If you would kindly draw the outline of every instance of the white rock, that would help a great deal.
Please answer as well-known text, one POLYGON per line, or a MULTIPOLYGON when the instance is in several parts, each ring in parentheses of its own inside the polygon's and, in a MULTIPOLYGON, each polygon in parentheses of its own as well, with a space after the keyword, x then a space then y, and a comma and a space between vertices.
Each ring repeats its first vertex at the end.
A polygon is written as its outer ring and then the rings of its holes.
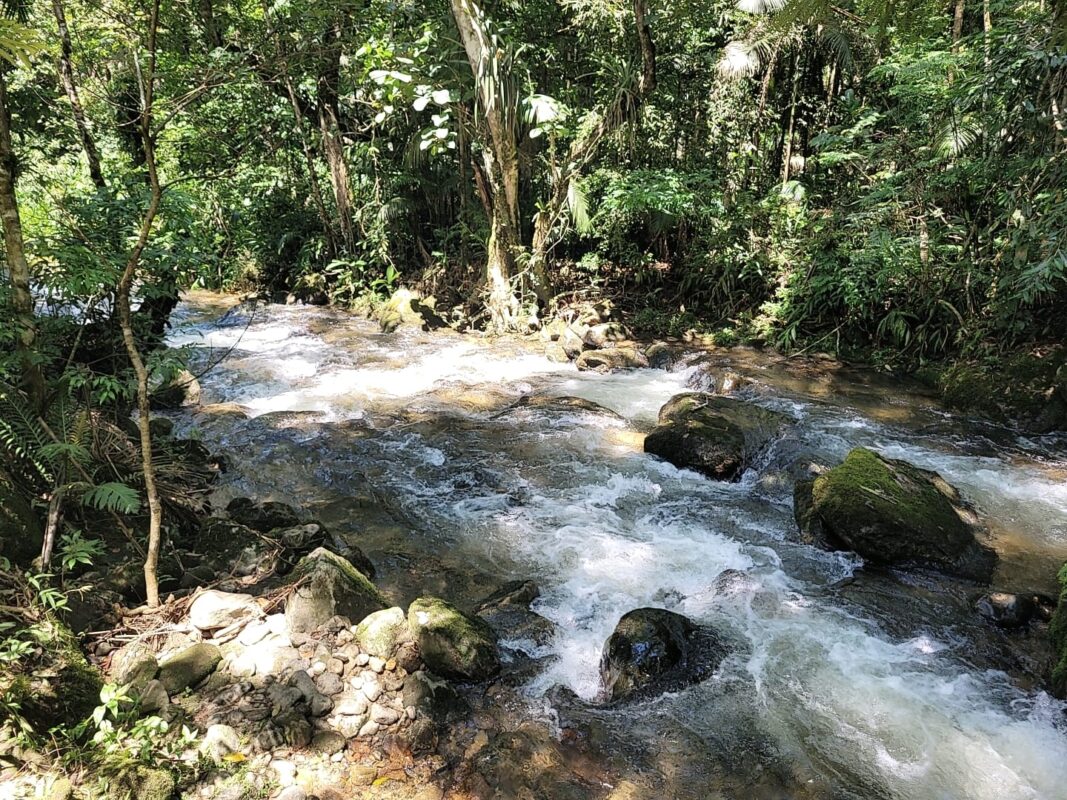
POLYGON ((378 700, 382 693, 382 688, 375 675, 371 674, 364 676, 361 690, 368 700, 372 702, 378 700))
POLYGON ((242 630, 238 636, 238 642, 246 647, 254 645, 260 642, 272 632, 270 626, 266 621, 261 620, 247 624, 242 630))
POLYGON ((297 771, 296 765, 289 761, 283 760, 272 760, 270 766, 275 773, 278 783, 283 786, 290 786, 295 782, 297 771))
POLYGON ((276 796, 274 800, 306 800, 307 796, 305 791, 301 787, 293 785, 282 789, 276 796))
POLYGON ((227 725, 215 724, 208 727, 199 747, 199 752, 216 764, 220 763, 226 755, 240 751, 241 745, 240 738, 235 729, 227 725))
POLYGON ((263 612, 253 597, 248 595, 223 592, 216 590, 208 590, 198 594, 190 605, 188 615, 191 624, 199 630, 213 630, 227 627, 237 623, 246 623, 263 617, 263 612))

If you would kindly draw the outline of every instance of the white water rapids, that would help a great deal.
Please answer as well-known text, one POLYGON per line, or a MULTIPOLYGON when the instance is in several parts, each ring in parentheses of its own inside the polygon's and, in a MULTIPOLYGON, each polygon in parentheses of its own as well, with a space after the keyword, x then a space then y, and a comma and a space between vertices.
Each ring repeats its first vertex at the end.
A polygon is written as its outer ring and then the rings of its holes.
POLYGON ((832 463, 860 444, 938 471, 957 486, 991 527, 1006 564, 997 583, 1040 579, 1047 590, 1054 572, 1053 557, 1012 559, 1012 552, 1063 555, 1067 550, 1067 464, 1060 441, 1026 439, 965 427, 912 399, 883 398, 885 406, 906 406, 899 424, 869 413, 870 398, 852 405, 846 388, 830 397, 781 389, 762 361, 748 371, 769 376, 747 396, 796 420, 786 437, 738 484, 720 484, 642 454, 639 442, 664 402, 685 388, 694 370, 644 370, 608 376, 581 373, 514 344, 489 344, 459 336, 381 335, 370 324, 329 310, 270 306, 223 320, 198 313, 194 300, 170 343, 195 348, 195 365, 234 350, 202 379, 206 402, 240 402, 251 422, 192 419, 210 446, 237 455, 238 490, 293 503, 343 503, 359 487, 392 499, 419 551, 506 578, 534 578, 543 592, 534 609, 558 625, 558 635, 543 653, 531 642, 510 642, 547 658, 525 690, 534 699, 561 683, 588 700, 596 697, 600 649, 622 613, 643 606, 666 607, 724 631, 737 646, 712 679, 672 696, 605 714, 623 728, 650 732, 718 766, 674 790, 679 797, 753 796, 712 791, 732 771, 746 777, 757 763, 789 777, 797 797, 1058 800, 1067 799, 1067 718, 1064 705, 972 657, 971 639, 984 629, 969 607, 968 590, 916 584, 940 601, 899 615, 837 591, 861 562, 796 542, 788 462, 805 454, 832 463), (622 416, 527 406, 504 412, 508 404, 529 392, 591 399, 622 416), (752 580, 733 593, 714 592, 713 579, 727 568, 746 571, 752 580), (272 412, 310 412, 295 424, 272 412))

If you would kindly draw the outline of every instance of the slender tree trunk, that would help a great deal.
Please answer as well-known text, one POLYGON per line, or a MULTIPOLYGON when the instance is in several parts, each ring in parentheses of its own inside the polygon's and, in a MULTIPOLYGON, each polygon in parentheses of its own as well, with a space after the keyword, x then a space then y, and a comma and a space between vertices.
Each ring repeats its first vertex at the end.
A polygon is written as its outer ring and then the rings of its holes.
POLYGON ((148 34, 148 62, 145 72, 137 71, 141 94, 141 108, 139 128, 142 138, 150 190, 149 202, 144 214, 137 239, 127 258, 126 264, 116 291, 116 305, 125 346, 136 377, 139 435, 146 492, 149 509, 149 538, 144 568, 147 602, 150 607, 159 606, 158 575, 158 562, 161 544, 162 508, 156 483, 150 427, 148 371, 140 352, 133 328, 131 305, 132 288, 141 257, 149 239, 162 197, 162 190, 157 170, 152 127, 157 38, 160 0, 152 0, 148 34))
POLYGON ((343 140, 340 122, 338 90, 340 75, 341 45, 341 25, 338 21, 327 32, 326 39, 329 44, 328 53, 328 62, 319 76, 317 91, 317 113, 324 155, 329 167, 341 237, 348 252, 354 251, 355 243, 354 218, 348 172, 343 150, 343 140))
POLYGON ((962 36, 965 8, 965 0, 955 0, 952 30, 952 35, 953 51, 958 50, 960 40, 962 36))
POLYGON ((60 77, 71 107, 76 126, 87 158, 91 180, 98 189, 105 188, 105 181, 102 173, 100 156, 91 132, 80 98, 74 76, 72 61, 73 50, 62 0, 53 0, 53 11, 58 27, 60 42, 60 77))
POLYGON ((20 214, 16 193, 16 160, 13 148, 10 113, 7 94, 7 69, 0 69, 0 216, 3 224, 6 267, 12 289, 12 309, 17 338, 16 345, 22 367, 23 382, 35 405, 39 406, 44 402, 45 390, 44 377, 36 358, 37 331, 29 268, 25 253, 20 214))

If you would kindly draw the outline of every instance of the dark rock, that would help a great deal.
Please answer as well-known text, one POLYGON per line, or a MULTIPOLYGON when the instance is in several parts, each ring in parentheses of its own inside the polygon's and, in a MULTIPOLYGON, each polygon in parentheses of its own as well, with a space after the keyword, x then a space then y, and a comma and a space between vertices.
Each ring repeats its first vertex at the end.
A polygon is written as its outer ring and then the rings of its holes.
POLYGON ((152 409, 167 410, 199 405, 201 401, 201 389, 198 379, 188 370, 182 369, 171 380, 151 392, 150 402, 152 409))
POLYGON ((604 646, 600 669, 604 689, 611 701, 647 697, 667 691, 674 691, 707 678, 726 655, 727 648, 715 632, 695 624, 684 616, 663 609, 643 608, 629 612, 623 616, 604 646))
POLYGON ((675 358, 669 345, 659 342, 648 347, 644 353, 649 363, 649 367, 653 369, 670 370, 674 366, 675 358))
POLYGON ((999 592, 994 592, 981 596, 976 603, 976 608, 979 614, 997 626, 1004 628, 1019 628, 1025 626, 1033 619, 1037 606, 1033 598, 1025 595, 1012 594, 999 592))
POLYGON ((173 421, 165 417, 152 417, 149 422, 149 427, 152 438, 157 439, 167 438, 172 436, 174 427, 173 421))
POLYGON ((238 497, 230 501, 226 508, 228 515, 237 522, 262 533, 268 533, 273 530, 283 528, 290 528, 300 524, 300 518, 296 509, 284 503, 270 501, 262 503, 256 503, 248 498, 238 497))
MULTIPOLYGON (((530 642, 537 646, 544 646, 550 643, 556 633, 556 625, 530 609, 530 604, 541 594, 537 584, 528 580, 518 580, 506 584, 476 605, 476 614, 491 626, 501 638, 517 643, 530 642)), ((522 648, 522 644, 514 646, 522 648)))
POLYGON ((774 436, 778 434, 787 419, 782 415, 743 401, 700 393, 684 393, 671 398, 660 410, 659 423, 645 439, 644 451, 660 457, 679 467, 692 469, 719 480, 738 480, 745 469, 774 436))
POLYGON ((613 417, 622 420, 621 416, 614 411, 593 401, 578 397, 568 396, 534 395, 524 395, 510 408, 534 408, 560 412, 579 411, 613 417))
POLYGON ((501 668, 497 651, 497 637, 491 626, 482 619, 465 614, 440 598, 423 597, 414 601, 408 609, 408 623, 419 647, 422 659, 431 670, 443 675, 475 681, 487 680, 501 668))
POLYGON ((558 342, 563 351, 570 360, 575 360, 586 350, 581 334, 569 326, 566 326, 559 337, 558 342))
POLYGON ((540 589, 534 581, 528 580, 516 580, 507 583, 478 603, 476 607, 477 612, 509 606, 519 606, 528 608, 531 603, 540 596, 540 589))
POLYGON ((810 507, 806 496, 795 506, 802 516, 797 519, 812 537, 820 526, 828 546, 853 550, 874 564, 929 566, 953 575, 988 582, 996 565, 996 552, 979 543, 971 526, 962 518, 958 492, 936 473, 920 469, 902 461, 886 459, 865 448, 853 449, 842 464, 824 473, 811 482, 810 507))
POLYGON ((334 616, 342 615, 352 619, 360 619, 387 606, 385 599, 367 577, 345 559, 323 548, 318 548, 302 560, 292 572, 292 582, 296 587, 286 600, 285 615, 289 631, 293 633, 309 633, 334 616))

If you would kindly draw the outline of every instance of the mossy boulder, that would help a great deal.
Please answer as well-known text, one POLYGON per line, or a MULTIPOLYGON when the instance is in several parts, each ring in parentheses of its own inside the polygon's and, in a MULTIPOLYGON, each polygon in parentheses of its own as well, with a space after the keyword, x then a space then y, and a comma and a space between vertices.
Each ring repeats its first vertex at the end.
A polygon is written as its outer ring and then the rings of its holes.
POLYGON ((222 658, 221 650, 217 646, 202 642, 191 646, 160 664, 158 679, 170 696, 197 685, 214 672, 222 658))
POLYGON ((126 770, 110 781, 110 797, 126 797, 132 800, 170 800, 176 796, 177 782, 174 775, 167 770, 142 766, 137 766, 126 770))
POLYGON ((866 448, 856 448, 850 452, 842 464, 818 476, 814 481, 798 483, 795 510, 798 524, 805 535, 834 548, 853 550, 870 562, 889 565, 915 565, 932 567, 948 574, 988 582, 996 565, 996 552, 977 541, 974 528, 964 520, 958 492, 935 472, 924 470, 902 461, 885 458, 866 448))
POLYGON ((644 451, 660 457, 679 467, 692 469, 719 480, 737 480, 758 454, 781 429, 787 420, 783 415, 739 400, 694 392, 674 396, 660 410, 659 423, 645 439, 644 451))
POLYGON ((406 288, 400 288, 394 292, 392 296, 378 307, 375 315, 382 332, 391 333, 403 326, 413 326, 427 331, 447 327, 447 322, 436 312, 436 300, 433 296, 424 298, 406 288))
POLYGON ((294 588, 286 600, 285 617, 290 633, 309 633, 333 617, 344 616, 351 620, 362 619, 389 606, 385 599, 369 579, 346 559, 324 548, 319 547, 302 559, 293 571, 291 578, 294 588))
POLYGON ((1058 574, 1061 590, 1058 603, 1050 624, 1049 632, 1053 648, 1054 660, 1052 675, 1052 691, 1059 697, 1067 699, 1067 563, 1065 563, 1058 574))
POLYGON ((35 659, 25 671, 18 673, 7 671, 0 676, 0 695, 19 705, 22 715, 38 734, 58 725, 73 725, 88 717, 99 703, 103 680, 99 671, 89 664, 70 629, 55 617, 49 616, 37 625, 38 634, 45 644, 39 658, 35 659))
POLYGON ((445 676, 476 681, 487 679, 499 671, 500 663, 497 651, 497 637, 491 626, 482 619, 465 614, 446 601, 432 597, 423 597, 414 601, 408 609, 408 623, 417 641, 422 658, 429 669, 445 676))
POLYGON ((354 632, 362 650, 370 655, 386 659, 392 658, 401 644, 413 641, 413 636, 402 608, 394 607, 370 614, 357 625, 354 632))

